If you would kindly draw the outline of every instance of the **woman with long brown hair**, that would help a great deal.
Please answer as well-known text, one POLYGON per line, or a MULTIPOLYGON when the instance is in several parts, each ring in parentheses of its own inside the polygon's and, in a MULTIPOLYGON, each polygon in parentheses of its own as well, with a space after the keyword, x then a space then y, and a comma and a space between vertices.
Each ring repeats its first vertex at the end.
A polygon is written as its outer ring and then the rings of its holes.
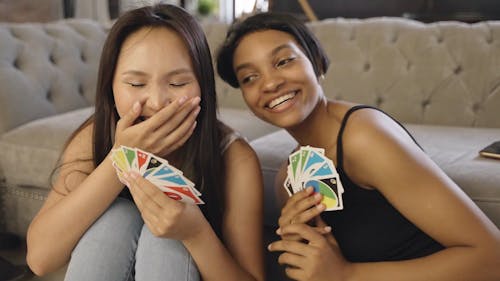
POLYGON ((30 226, 28 233, 28 264, 38 276, 50 272, 69 262, 66 280, 247 280, 263 280, 262 246, 262 183, 259 165, 255 154, 246 142, 217 119, 215 84, 210 51, 201 27, 193 17, 180 8, 172 5, 155 5, 129 11, 119 18, 111 29, 103 49, 98 76, 95 112, 71 137, 64 151, 53 189, 44 205, 30 226), (194 182, 205 203, 202 207, 174 200, 166 196, 149 181, 134 172, 126 173, 119 179, 112 164, 111 151, 121 145, 138 148, 164 158, 194 182), (127 183, 128 189, 120 181, 127 183))

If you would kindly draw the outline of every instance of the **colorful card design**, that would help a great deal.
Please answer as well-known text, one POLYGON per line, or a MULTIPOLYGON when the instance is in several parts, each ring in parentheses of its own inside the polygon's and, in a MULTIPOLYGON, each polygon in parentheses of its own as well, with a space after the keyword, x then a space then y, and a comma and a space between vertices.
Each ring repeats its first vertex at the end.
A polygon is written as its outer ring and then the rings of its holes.
POLYGON ((307 146, 303 146, 297 151, 296 151, 289 156, 289 164, 287 168, 287 176, 283 185, 290 197, 291 195, 310 186, 314 188, 315 192, 320 192, 323 196, 322 202, 326 207, 326 211, 341 210, 343 209, 342 195, 344 191, 340 178, 336 170, 334 163, 324 155, 324 149, 307 146))
POLYGON ((126 183, 123 179, 123 173, 130 171, 136 171, 156 186, 166 195, 173 199, 188 203, 197 204, 204 204, 201 198, 201 193, 195 187, 194 183, 185 177, 181 171, 168 163, 168 161, 157 156, 141 150, 137 148, 133 148, 122 146, 112 151, 112 162, 119 178, 125 185, 126 183))

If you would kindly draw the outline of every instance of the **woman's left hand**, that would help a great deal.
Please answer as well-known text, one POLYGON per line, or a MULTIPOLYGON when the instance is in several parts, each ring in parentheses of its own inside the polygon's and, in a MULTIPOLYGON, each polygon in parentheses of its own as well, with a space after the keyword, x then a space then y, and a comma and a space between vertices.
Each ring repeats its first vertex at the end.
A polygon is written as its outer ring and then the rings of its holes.
POLYGON ((195 204, 188 204, 172 199, 167 196, 153 184, 135 172, 129 172, 125 179, 128 183, 129 189, 145 223, 151 232, 156 236, 184 241, 202 233, 204 229, 208 224, 201 211, 195 204))
POLYGON ((303 240, 299 241, 279 240, 270 244, 268 248, 271 251, 280 251, 284 252, 278 258, 278 263, 287 265, 286 272, 288 277, 295 280, 306 281, 316 280, 314 281, 326 280, 330 281, 337 280, 346 280, 350 267, 350 263, 343 257, 336 241, 331 233, 325 234, 321 234, 312 227, 303 223, 301 224, 293 224, 282 227, 278 230, 278 235, 291 234, 300 236, 303 240))

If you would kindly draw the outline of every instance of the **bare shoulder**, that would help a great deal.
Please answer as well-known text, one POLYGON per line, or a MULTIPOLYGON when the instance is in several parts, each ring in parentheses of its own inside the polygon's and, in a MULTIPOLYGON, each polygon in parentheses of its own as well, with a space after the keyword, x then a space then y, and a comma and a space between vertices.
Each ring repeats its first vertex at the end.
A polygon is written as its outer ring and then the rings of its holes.
POLYGON ((59 164, 58 175, 53 187, 58 192, 64 194, 68 193, 81 183, 86 176, 92 172, 94 168, 93 161, 93 148, 92 144, 93 128, 92 123, 86 125, 76 132, 74 134, 69 140, 63 153, 59 164))
POLYGON ((354 111, 350 116, 346 124, 342 137, 344 163, 344 167, 351 176, 358 179, 360 184, 368 186, 372 185, 369 179, 384 169, 393 169, 397 163, 403 159, 413 159, 417 154, 422 154, 421 150, 404 128, 393 119, 382 112, 375 109, 367 108, 354 111))
POLYGON ((224 158, 226 165, 242 164, 246 161, 250 161, 257 160, 257 156, 255 152, 252 147, 248 143, 248 142, 241 138, 238 138, 231 143, 224 153, 224 158))
POLYGON ((63 153, 63 162, 72 161, 78 159, 92 159, 92 152, 93 146, 92 148, 93 126, 91 122, 80 129, 79 131, 75 132, 68 142, 66 147, 63 153))

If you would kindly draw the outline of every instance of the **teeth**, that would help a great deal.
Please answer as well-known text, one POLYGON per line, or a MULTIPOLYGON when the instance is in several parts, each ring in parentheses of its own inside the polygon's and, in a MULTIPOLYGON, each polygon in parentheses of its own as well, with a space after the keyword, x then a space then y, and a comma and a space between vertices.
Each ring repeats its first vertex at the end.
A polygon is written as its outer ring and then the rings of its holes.
POLYGON ((294 92, 278 97, 270 102, 268 105, 268 107, 272 109, 273 108, 288 100, 292 98, 296 95, 296 92, 294 92))

